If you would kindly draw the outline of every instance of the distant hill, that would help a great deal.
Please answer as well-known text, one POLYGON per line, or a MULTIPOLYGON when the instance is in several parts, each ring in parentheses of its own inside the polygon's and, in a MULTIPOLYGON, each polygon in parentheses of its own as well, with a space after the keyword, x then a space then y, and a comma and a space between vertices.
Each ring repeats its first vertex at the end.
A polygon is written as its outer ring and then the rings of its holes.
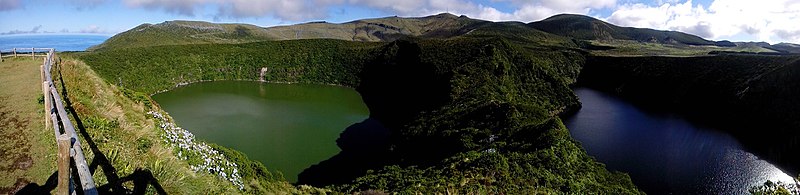
POLYGON ((158 24, 143 24, 132 29, 116 35, 105 42, 90 49, 91 50, 100 50, 112 48, 130 48, 161 45, 172 45, 214 43, 239 43, 268 40, 316 39, 321 38, 371 42, 384 41, 391 41, 405 37, 436 38, 447 38, 467 33, 470 29, 463 29, 468 26, 477 26, 488 21, 471 19, 464 16, 460 17, 445 13, 431 16, 410 18, 392 17, 358 20, 339 24, 323 22, 314 22, 285 26, 280 26, 265 28, 247 24, 220 24, 198 21, 168 21, 158 24))
POLYGON ((393 41, 402 38, 433 38, 442 39, 465 36, 504 37, 511 41, 524 42, 534 45, 557 45, 572 44, 568 38, 551 34, 534 29, 521 22, 495 22, 473 19, 466 17, 444 13, 425 17, 390 17, 358 20, 340 24, 323 22, 313 22, 293 25, 264 28, 247 24, 220 24, 197 21, 169 21, 158 24, 143 24, 132 29, 116 35, 105 42, 89 49, 89 51, 125 48, 131 48, 151 46, 214 43, 240 43, 269 40, 322 39, 333 39, 370 42, 393 41))
POLYGON ((765 46, 765 48, 777 51, 783 53, 791 53, 796 54, 800 53, 800 45, 791 43, 780 43, 778 44, 765 46))
POLYGON ((706 54, 713 51, 730 52, 761 52, 800 53, 800 46, 793 44, 782 44, 772 45, 762 42, 746 42, 710 41, 697 36, 681 32, 617 26, 588 16, 568 14, 556 15, 541 21, 529 23, 515 22, 492 22, 444 13, 423 17, 389 17, 357 20, 344 23, 312 22, 293 25, 269 27, 265 28, 248 24, 221 24, 198 21, 168 21, 157 24, 142 24, 130 30, 115 35, 102 44, 89 48, 89 51, 169 45, 202 44, 215 43, 219 44, 242 43, 271 40, 322 39, 332 39, 367 42, 386 42, 401 39, 447 39, 461 37, 478 37, 501 38, 525 47, 551 46, 581 48, 593 51, 604 50, 598 52, 599 55, 691 55, 706 54))
POLYGON ((106 49, 111 48, 130 48, 163 45, 178 45, 192 43, 237 43, 250 42, 254 40, 260 40, 269 39, 263 28, 254 25, 246 24, 220 24, 197 21, 168 21, 157 24, 143 24, 124 32, 118 34, 110 38, 103 43, 92 47, 88 49, 89 51, 106 49))
POLYGON ((673 31, 663 31, 643 28, 623 27, 617 26, 588 16, 569 14, 559 14, 540 21, 529 23, 528 25, 536 29, 550 33, 582 40, 633 40, 643 42, 670 44, 701 45, 736 46, 728 41, 720 42, 710 41, 697 36, 681 32, 673 31))
POLYGON ((323 38, 357 41, 392 41, 402 37, 441 38, 453 37, 467 32, 462 29, 469 25, 488 22, 480 20, 471 19, 464 16, 458 17, 451 14, 444 13, 425 17, 406 18, 400 17, 390 17, 371 19, 358 20, 340 24, 321 22, 316 22, 285 26, 270 27, 265 29, 266 33, 275 39, 280 40, 323 38))

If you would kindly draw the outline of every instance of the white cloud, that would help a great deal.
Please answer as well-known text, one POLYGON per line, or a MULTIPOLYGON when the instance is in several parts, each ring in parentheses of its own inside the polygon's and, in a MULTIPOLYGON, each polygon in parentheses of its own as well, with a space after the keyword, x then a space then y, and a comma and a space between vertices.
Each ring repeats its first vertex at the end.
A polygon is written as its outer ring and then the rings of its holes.
MULTIPOLYGON (((107 32, 106 30, 101 28, 96 25, 91 25, 86 28, 80 30, 77 32, 83 33, 100 34, 108 34, 108 30, 107 32)), ((64 30, 66 30, 65 28, 64 30)))
MULTIPOLYGON (((131 7, 159 10, 182 15, 193 16, 198 15, 213 16, 217 19, 226 18, 273 17, 280 20, 297 22, 327 18, 331 8, 335 6, 355 6, 400 16, 422 16, 446 12, 458 15, 466 15, 473 18, 495 21, 506 21, 510 20, 528 22, 540 20, 559 13, 569 13, 589 15, 598 15, 598 11, 606 9, 615 10, 604 19, 621 26, 626 26, 683 31, 710 39, 729 39, 735 37, 751 37, 757 40, 770 42, 781 41, 800 42, 800 0, 715 0, 706 7, 689 0, 657 0, 646 4, 639 0, 489 0, 492 4, 486 4, 476 0, 397 0, 393 1, 381 0, 122 0, 125 4, 131 7), (511 10, 501 10, 491 5, 506 4, 511 10), (214 13, 201 13, 210 10, 214 13)), ((0 11, 19 8, 19 0, 0 0, 0 11)), ((108 0, 69 0, 80 5, 93 6, 108 0)))
POLYGON ((162 9, 165 11, 178 14, 190 16, 194 16, 195 9, 200 6, 204 4, 210 3, 210 0, 185 0, 181 1, 165 0, 124 0, 125 4, 132 7, 141 7, 149 9, 162 9))
POLYGON ((108 0, 69 0, 68 2, 72 4, 76 9, 81 11, 91 9, 97 6, 106 2, 108 0))
POLYGON ((565 13, 581 14, 588 15, 594 10, 616 7, 617 0, 581 0, 577 1, 553 0, 542 0, 538 1, 522 0, 492 0, 495 2, 505 2, 510 3, 517 8, 511 13, 506 13, 503 18, 486 18, 492 20, 515 20, 527 22, 536 21, 543 19, 556 14, 565 13))
POLYGON ((20 34, 31 34, 40 33, 40 31, 42 27, 42 25, 36 25, 38 26, 34 26, 31 30, 13 30, 6 32, 0 33, 0 35, 20 34))
POLYGON ((783 41, 800 42, 800 24, 800 1, 794 0, 762 0, 758 1, 742 0, 715 0, 706 8, 689 0, 681 3, 664 3, 658 6, 652 6, 641 4, 626 4, 618 7, 606 20, 618 25, 682 31, 711 39, 721 39, 739 36, 745 36, 755 37, 758 41, 777 42, 783 41))
POLYGON ((166 12, 189 16, 195 16, 197 11, 202 11, 205 6, 211 6, 217 8, 217 13, 200 13, 203 15, 211 14, 218 18, 232 18, 259 17, 270 16, 284 20, 293 21, 299 21, 322 18, 327 15, 327 10, 328 2, 334 2, 338 0, 322 0, 323 5, 316 6, 309 0, 183 0, 179 1, 173 0, 123 0, 127 6, 132 7, 166 11, 166 12))
POLYGON ((0 0, 0 11, 8 11, 20 8, 21 7, 21 3, 20 0, 0 0))
MULTIPOLYGON (((465 15, 475 18, 497 21, 502 20, 508 20, 531 21, 540 20, 557 13, 570 13, 587 14, 592 10, 615 7, 617 0, 606 0, 572 1, 552 0, 531 1, 525 0, 492 0, 501 3, 508 3, 517 8, 513 10, 504 12, 490 6, 477 3, 473 0, 400 0, 396 1, 378 0, 247 0, 185 0, 181 1, 169 0, 124 0, 127 6, 166 11, 177 14, 190 16, 211 14, 219 18, 235 18, 272 16, 281 20, 300 21, 322 19, 328 16, 329 8, 334 5, 357 6, 379 10, 386 13, 402 16, 422 16, 448 12, 458 15, 465 15), (206 6, 212 6, 218 8, 216 13, 208 13, 196 14, 206 6)), ((101 0, 73 0, 77 1, 103 1, 101 0)))

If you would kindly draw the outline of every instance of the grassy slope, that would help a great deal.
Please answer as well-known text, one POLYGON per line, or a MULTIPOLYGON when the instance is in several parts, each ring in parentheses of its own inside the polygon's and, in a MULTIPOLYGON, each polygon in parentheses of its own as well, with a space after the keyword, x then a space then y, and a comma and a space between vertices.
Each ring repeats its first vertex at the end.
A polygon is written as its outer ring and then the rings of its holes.
POLYGON ((11 193, 31 183, 37 183, 34 185, 44 185, 48 179, 55 171, 55 140, 52 129, 45 129, 44 122, 44 106, 37 102, 37 98, 42 97, 40 69, 41 59, 19 58, 12 59, 5 58, 0 64, 0 136, 4 141, 0 142, 0 176, 0 194, 11 193))
POLYGON ((260 42, 240 44, 203 44, 188 46, 160 46, 138 49, 121 49, 98 52, 81 57, 86 61, 105 79, 119 86, 126 87, 149 94, 174 87, 179 84, 207 80, 259 80, 261 68, 266 68, 264 79, 277 82, 297 82, 337 84, 354 87, 357 83, 356 74, 368 57, 367 53, 376 48, 381 43, 364 43, 318 39, 316 40, 304 40, 273 42, 260 42))
MULTIPOLYGON (((79 134, 92 169, 97 168, 94 174, 95 181, 102 191, 109 188, 113 191, 132 190, 139 186, 126 179, 141 179, 146 182, 149 178, 148 172, 152 174, 152 178, 169 194, 234 194, 241 193, 233 184, 207 172, 196 172, 191 170, 187 162, 176 157, 176 149, 168 144, 162 137, 164 133, 158 126, 158 122, 147 111, 163 112, 145 96, 108 83, 82 62, 68 55, 64 59, 60 74, 54 74, 58 86, 63 82, 66 92, 62 91, 70 100, 70 112, 75 113, 77 128, 82 129, 79 134)), ((266 171, 260 163, 253 164, 239 153, 221 148, 224 154, 238 164, 245 183, 245 193, 263 193, 274 191, 297 193, 307 193, 316 189, 310 188, 296 188, 285 182, 277 181, 269 175, 257 175, 266 171)), ((155 185, 145 185, 149 193, 155 192, 155 185)))
POLYGON ((158 24, 144 24, 130 30, 114 36, 105 42, 89 49, 96 51, 168 45, 205 44, 211 43, 222 44, 243 43, 270 40, 329 39, 370 42, 391 41, 404 38, 431 38, 444 39, 463 35, 472 36, 501 36, 514 40, 523 40, 527 43, 537 45, 554 45, 568 43, 565 38, 539 31, 519 22, 491 22, 455 16, 450 14, 441 14, 424 17, 414 17, 410 18, 392 17, 358 20, 339 24, 319 22, 264 28, 246 24, 219 24, 195 21, 169 21, 158 24))
MULTIPOLYGON (((381 189, 393 191, 432 193, 593 193, 637 193, 625 174, 609 174, 603 166, 591 159, 570 136, 556 114, 577 106, 577 100, 567 86, 577 75, 577 68, 582 62, 580 54, 558 51, 525 50, 502 39, 494 40, 468 40, 424 41, 413 43, 390 45, 385 52, 396 53, 396 59, 379 60, 387 63, 371 64, 365 71, 379 78, 366 77, 359 89, 370 106, 370 99, 389 99, 401 96, 390 104, 402 104, 384 109, 395 111, 427 103, 419 114, 412 114, 411 120, 392 132, 398 134, 391 143, 391 162, 399 162, 398 166, 388 166, 372 172, 341 188, 347 190, 381 189), (415 79, 399 85, 391 81, 410 76, 415 79), (434 72, 433 76, 421 72, 429 68, 434 72), (405 95, 410 90, 424 95, 405 95), (419 61, 412 60, 415 55, 420 55, 419 61), (381 89, 385 85, 391 89, 381 89)), ((373 116, 391 128, 392 122, 402 115, 373 112, 373 116)), ((381 107, 373 106, 370 110, 381 111, 381 107)))
MULTIPOLYGON (((179 83, 203 80, 258 79, 261 68, 268 67, 264 77, 267 81, 335 84, 354 87, 364 95, 373 117, 378 118, 396 135, 387 144, 393 145, 395 151, 386 153, 386 160, 374 164, 379 171, 366 174, 361 169, 347 175, 359 177, 336 185, 336 189, 347 191, 373 189, 393 191, 440 192, 459 188, 466 192, 514 191, 567 192, 602 192, 637 193, 627 175, 610 173, 589 157, 569 135, 556 114, 576 108, 578 101, 567 86, 577 77, 582 57, 575 52, 542 50, 535 44, 522 46, 506 39, 490 38, 457 38, 448 40, 426 40, 385 43, 363 43, 332 40, 303 40, 225 45, 165 46, 136 49, 123 49, 93 53, 80 57, 107 80, 146 93, 169 89, 179 83), (443 145, 430 140, 443 140, 450 143, 440 150, 421 150, 425 144, 443 145), (497 135, 497 141, 489 142, 481 141, 497 135), (483 152, 492 147, 498 152, 483 152)), ((321 170, 338 168, 322 165, 321 170)), ((315 185, 336 184, 322 182, 315 185)))
MULTIPOLYGON (((154 120, 145 113, 151 109, 142 102, 138 102, 128 97, 115 86, 110 85, 101 79, 87 66, 81 62, 67 57, 61 65, 60 74, 54 74, 57 86, 63 86, 62 92, 70 101, 68 110, 78 115, 73 115, 88 161, 99 165, 94 173, 96 185, 115 188, 121 186, 113 183, 121 178, 133 176, 138 169, 145 169, 151 171, 157 182, 169 193, 230 193, 234 188, 227 183, 216 180, 213 176, 206 174, 197 174, 188 169, 185 163, 180 161, 174 156, 170 147, 160 137, 162 133, 157 127, 154 120)), ((134 187, 130 181, 121 185, 130 189, 134 187)), ((155 190, 151 186, 149 190, 155 190)))
POLYGON ((632 57, 639 56, 677 56, 684 57, 709 55, 709 52, 721 51, 738 52, 765 53, 776 53, 776 51, 757 46, 742 46, 730 47, 708 46, 698 46, 682 45, 668 44, 652 43, 624 40, 594 40, 589 42, 596 46, 604 46, 611 47, 614 49, 602 50, 591 50, 591 53, 595 55, 606 56, 628 56, 632 57))
POLYGON ((448 14, 441 14, 426 17, 410 18, 392 17, 358 20, 341 24, 336 24, 320 22, 266 28, 265 31, 272 36, 280 40, 308 39, 323 38, 357 41, 391 41, 398 38, 412 36, 416 37, 435 38, 443 38, 455 36, 465 32, 462 28, 471 24, 486 22, 464 17, 458 17, 448 14))
POLYGON ((662 31, 642 28, 620 27, 588 16, 569 14, 559 14, 537 22, 530 23, 529 25, 537 29, 554 34, 585 40, 631 40, 643 42, 695 45, 715 45, 715 42, 703 39, 697 36, 675 31, 662 31))
POLYGON ((485 21, 477 20, 464 17, 458 17, 448 14, 441 14, 427 17, 412 18, 390 17, 360 20, 339 24, 321 22, 263 28, 247 24, 219 24, 196 21, 169 21, 157 24, 144 24, 125 32, 118 34, 101 44, 93 47, 88 50, 106 50, 124 48, 134 48, 163 45, 174 45, 216 43, 220 44, 233 43, 241 43, 270 40, 318 39, 322 38, 331 39, 374 42, 379 41, 389 41, 405 37, 444 38, 460 35, 465 32, 464 27, 476 23, 485 23, 485 21))

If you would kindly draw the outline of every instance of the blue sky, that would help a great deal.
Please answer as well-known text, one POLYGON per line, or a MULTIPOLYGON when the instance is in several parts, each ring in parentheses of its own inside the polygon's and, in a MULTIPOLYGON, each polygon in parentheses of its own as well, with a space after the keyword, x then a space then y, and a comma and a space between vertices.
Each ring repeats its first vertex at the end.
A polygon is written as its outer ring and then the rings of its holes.
POLYGON ((129 29, 143 23, 158 23, 170 20, 198 20, 231 23, 247 23, 263 26, 285 25, 311 21, 345 22, 358 19, 391 16, 423 16, 446 12, 485 20, 500 21, 512 20, 527 22, 540 20, 558 13, 572 13, 589 15, 618 25, 669 30, 679 30, 715 40, 786 42, 800 43, 800 2, 796 0, 658 0, 654 1, 632 0, 391 0, 158 0, 0 0, 0 17, 4 18, 0 26, 0 34, 45 33, 78 33, 115 34, 129 29))

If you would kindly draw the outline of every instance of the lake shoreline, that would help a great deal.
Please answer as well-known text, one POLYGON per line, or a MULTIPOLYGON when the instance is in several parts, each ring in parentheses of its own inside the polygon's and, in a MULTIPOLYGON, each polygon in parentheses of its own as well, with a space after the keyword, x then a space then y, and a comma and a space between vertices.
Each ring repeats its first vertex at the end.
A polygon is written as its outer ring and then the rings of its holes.
POLYGON ((738 140, 727 132, 703 126, 697 126, 690 120, 674 112, 652 112, 648 109, 608 92, 584 87, 573 88, 579 96, 582 103, 582 109, 572 115, 565 117, 565 122, 573 137, 581 143, 588 153, 604 164, 610 169, 629 173, 634 183, 649 193, 714 193, 735 194, 746 193, 749 186, 760 185, 768 179, 782 178, 783 182, 792 182, 793 177, 769 162, 762 160, 749 152, 747 148, 739 144, 738 140), (755 170, 767 171, 769 175, 758 175, 763 173, 755 170), (742 188, 731 188, 725 186, 741 186, 746 185, 742 188))

